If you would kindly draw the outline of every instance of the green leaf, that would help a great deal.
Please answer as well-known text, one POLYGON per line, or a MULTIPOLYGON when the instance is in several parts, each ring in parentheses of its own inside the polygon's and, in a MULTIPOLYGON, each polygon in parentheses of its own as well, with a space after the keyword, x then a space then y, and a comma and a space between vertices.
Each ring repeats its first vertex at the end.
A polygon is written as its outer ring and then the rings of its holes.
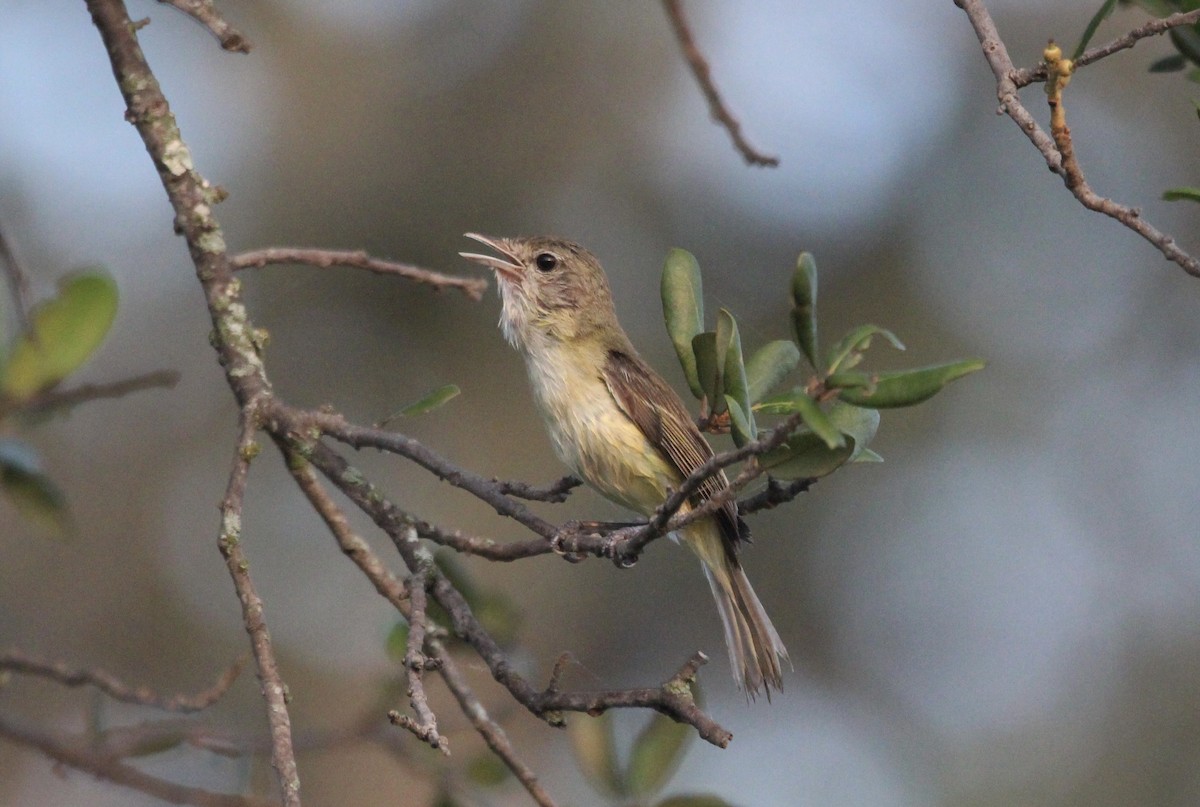
POLYGON ((877 432, 881 417, 877 410, 850 405, 835 401, 826 413, 830 423, 844 435, 852 440, 854 447, 849 461, 855 461, 868 451, 868 446, 877 432))
POLYGON ((753 406, 755 411, 770 414, 789 414, 799 411, 795 399, 799 396, 808 397, 802 387, 797 387, 790 391, 774 395, 763 399, 753 406))
POLYGON ((868 324, 854 328, 836 344, 830 352, 826 373, 833 374, 843 369, 851 369, 861 361, 862 355, 870 346, 871 342, 876 335, 883 336, 898 350, 905 350, 903 343, 890 331, 875 325, 868 324))
POLYGON ((793 307, 791 315, 796 342, 813 367, 817 370, 817 359, 818 351, 816 310, 817 294, 817 269, 814 257, 809 252, 801 252, 792 279, 792 291, 793 307))
POLYGON ((14 346, 0 382, 0 389, 12 399, 25 400, 58 383, 80 367, 102 343, 114 320, 118 304, 118 290, 112 277, 102 270, 92 270, 74 274, 60 281, 58 295, 36 306, 30 316, 30 333, 21 334, 14 346))
POLYGON ((1077 46, 1072 56, 1072 60, 1078 60, 1095 34, 1100 24, 1112 14, 1116 6, 1117 0, 1105 0, 1101 7, 1089 21, 1077 46))
POLYGON ((865 463, 880 463, 884 462, 883 457, 876 452, 868 448, 863 450, 861 454, 851 460, 852 462, 865 463))
POLYGON ((54 482, 42 471, 38 457, 31 447, 17 440, 5 439, 0 441, 0 485, 5 495, 22 517, 57 537, 66 537, 71 531, 71 522, 64 495, 54 482))
POLYGON ((694 355, 696 359, 698 376, 702 392, 702 399, 707 401, 710 407, 714 406, 714 401, 722 395, 724 354, 718 355, 716 337, 715 332, 704 332, 695 337, 692 344, 694 355))
POLYGON ((878 373, 872 375, 872 385, 865 388, 844 388, 838 396, 845 402, 859 406, 875 408, 893 408, 914 405, 930 398, 952 381, 982 369, 986 364, 981 360, 974 359, 909 370, 878 373))
POLYGON ((461 393, 460 388, 454 384, 447 384, 432 391, 417 401, 406 406, 399 411, 400 416, 413 416, 427 413, 440 407, 461 393))
POLYGON ((693 339, 703 331, 704 313, 701 273, 697 262, 692 253, 676 248, 668 253, 661 280, 661 294, 665 320, 668 333, 684 371, 689 387, 697 398, 702 398, 706 392, 700 381, 696 357, 693 351, 693 339))
POLYGON ((725 376, 729 369, 727 365, 733 343, 737 338, 740 351, 740 342, 738 338, 736 322, 730 312, 722 307, 718 314, 714 348, 716 360, 716 377, 717 385, 714 391, 714 395, 709 399, 711 406, 710 414, 719 415, 725 411, 724 393, 728 387, 725 376))
POLYGON ((626 780, 617 764, 616 751, 611 711, 594 717, 582 713, 571 716, 568 722, 568 732, 576 761, 585 777, 596 790, 607 796, 616 798, 627 795, 629 790, 626 780))
POLYGON ((731 396, 725 395, 727 410, 730 416, 731 435, 736 446, 741 447, 756 437, 757 433, 752 414, 746 412, 738 401, 731 396))
POLYGON ((818 478, 828 475, 850 459, 855 449, 853 438, 845 439, 842 446, 831 449, 821 437, 811 432, 801 432, 788 438, 783 445, 760 456, 760 463, 772 476, 788 480, 818 478))
POLYGON ((728 344, 725 354, 723 392, 726 399, 730 398, 738 403, 743 417, 744 435, 754 435, 756 431, 751 408, 746 369, 744 365, 739 332, 733 316, 725 309, 721 309, 718 321, 718 343, 722 340, 723 327, 728 329, 728 344))
POLYGON ((630 795, 638 799, 645 799, 660 791, 676 771, 693 732, 687 724, 679 723, 661 714, 654 714, 634 741, 630 755, 627 777, 630 795))
POLYGON ((823 440, 826 446, 831 449, 835 449, 845 446, 845 440, 842 434, 829 419, 821 409, 817 402, 807 395, 800 395, 795 398, 796 411, 800 414, 806 426, 816 435, 823 440))
POLYGON ((488 752, 477 754, 467 765, 466 772, 469 779, 476 784, 485 787, 494 787, 504 783, 510 777, 511 771, 495 754, 488 752))
POLYGON ((1200 188, 1190 187, 1181 187, 1164 191, 1162 198, 1167 201, 1175 201, 1186 200, 1196 202, 1200 202, 1200 188))
POLYGON ((733 807, 732 804, 719 797, 709 794, 682 794, 670 797, 658 803, 656 807, 733 807))
POLYGON ((745 371, 749 402, 753 405, 759 401, 799 364, 800 353, 795 344, 787 340, 777 340, 767 344, 754 353, 745 365, 745 371))
POLYGON ((1149 66, 1148 72, 1153 73, 1165 73, 1178 72, 1184 70, 1187 65, 1187 60, 1183 55, 1177 53, 1158 59, 1149 66))

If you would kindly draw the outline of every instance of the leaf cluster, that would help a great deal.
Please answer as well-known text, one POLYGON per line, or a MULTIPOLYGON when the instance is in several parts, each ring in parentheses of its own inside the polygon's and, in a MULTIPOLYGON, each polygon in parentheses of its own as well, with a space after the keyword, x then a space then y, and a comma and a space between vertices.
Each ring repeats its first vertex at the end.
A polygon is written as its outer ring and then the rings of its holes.
POLYGON ((818 275, 815 259, 808 252, 800 254, 790 284, 792 339, 769 342, 745 359, 736 318, 725 308, 719 310, 715 330, 705 330, 702 278, 696 258, 680 248, 668 253, 662 277, 662 299, 667 330, 693 395, 701 401, 702 423, 709 432, 728 432, 739 447, 759 437, 758 417, 799 415, 805 426, 779 447, 760 456, 759 461, 775 478, 808 479, 826 475, 848 462, 880 461, 880 457, 867 447, 879 426, 879 409, 911 406, 929 399, 949 383, 983 367, 983 361, 972 359, 901 371, 867 371, 859 368, 873 342, 879 337, 901 351, 905 346, 892 332, 871 323, 852 328, 825 353, 820 352, 817 323, 818 275), (798 368, 802 356, 813 372, 803 383, 779 394, 767 395, 798 368))

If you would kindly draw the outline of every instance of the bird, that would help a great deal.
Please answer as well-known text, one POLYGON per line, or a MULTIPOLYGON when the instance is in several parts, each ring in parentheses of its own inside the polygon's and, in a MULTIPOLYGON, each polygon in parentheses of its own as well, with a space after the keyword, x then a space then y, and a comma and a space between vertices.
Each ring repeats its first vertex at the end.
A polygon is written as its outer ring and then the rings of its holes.
MULTIPOLYGON (((462 257, 495 271, 502 304, 499 329, 524 359, 533 393, 557 456, 571 471, 611 501, 649 518, 681 482, 714 454, 678 395, 638 354, 617 317, 607 277, 598 259, 578 244, 557 237, 495 237, 466 232, 465 236, 491 248, 497 255, 461 252, 462 257)), ((782 663, 788 660, 787 650, 745 574, 738 552, 750 534, 732 497, 713 514, 687 523, 675 535, 700 558, 719 612, 735 683, 750 697, 782 688, 782 663)), ((725 473, 719 470, 704 481, 679 512, 686 512, 729 486, 725 473)))

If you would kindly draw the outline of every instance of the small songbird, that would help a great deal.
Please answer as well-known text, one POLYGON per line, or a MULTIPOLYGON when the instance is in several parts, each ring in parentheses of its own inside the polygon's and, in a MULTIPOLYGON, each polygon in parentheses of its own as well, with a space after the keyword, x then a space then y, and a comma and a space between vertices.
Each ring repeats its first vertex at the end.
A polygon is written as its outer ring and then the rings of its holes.
MULTIPOLYGON (((502 302, 501 328, 505 337, 524 357, 536 400, 559 458, 578 475, 607 498, 644 516, 651 516, 671 491, 713 454, 678 395, 638 355, 618 321, 604 270, 594 256, 573 242, 547 237, 495 238, 469 233, 465 235, 497 251, 498 256, 461 252, 462 257, 495 270, 502 302)), ((781 660, 787 660, 787 650, 748 581, 737 554, 749 532, 732 499, 711 517, 699 519, 682 527, 677 534, 701 559, 721 617, 735 682, 750 695, 782 687, 781 660)), ((718 472, 704 481, 683 512, 729 486, 724 472, 718 472)))

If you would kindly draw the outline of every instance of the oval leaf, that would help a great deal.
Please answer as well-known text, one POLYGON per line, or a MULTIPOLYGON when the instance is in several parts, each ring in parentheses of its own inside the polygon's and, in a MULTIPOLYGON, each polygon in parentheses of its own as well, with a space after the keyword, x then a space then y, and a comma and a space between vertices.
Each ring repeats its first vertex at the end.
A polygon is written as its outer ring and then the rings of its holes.
POLYGON ((677 769, 689 740, 694 734, 687 724, 679 723, 661 714, 654 714, 635 740, 631 751, 627 776, 630 796, 643 799, 653 795, 662 789, 677 769))
POLYGON ((875 325, 867 324, 853 329, 836 344, 830 352, 826 373, 834 374, 841 370, 851 369, 861 361, 862 355, 870 346, 872 340, 876 335, 883 336, 897 349, 903 351, 906 346, 890 331, 875 325))
POLYGON ((489 752, 485 752, 474 757, 467 765, 466 772, 469 779, 476 784, 486 787, 494 787, 503 783, 510 778, 511 771, 500 758, 489 752))
POLYGON ((795 399, 796 410, 801 416, 806 426, 816 435, 823 440, 826 446, 831 449, 842 448, 845 444, 845 439, 842 433, 830 420, 814 399, 802 394, 795 399))
POLYGON ((665 320, 668 333, 684 371, 689 387, 697 398, 703 397, 706 391, 701 384, 692 343, 697 334, 702 333, 704 317, 701 273, 697 262, 692 254, 682 249, 674 248, 668 254, 661 279, 661 294, 665 320))
POLYGON ((40 304, 30 313, 30 333, 23 334, 14 346, 0 384, 5 394, 17 400, 24 400, 58 383, 81 366, 101 344, 111 327, 117 311, 118 293, 115 281, 103 270, 93 270, 69 276, 60 282, 57 296, 40 304))
POLYGON ((712 332, 705 332, 693 337, 692 348, 696 361, 697 371, 701 389, 701 399, 707 400, 711 408, 723 385, 722 377, 723 357, 718 357, 716 346, 716 334, 712 332))
POLYGON ((572 715, 568 723, 568 731, 574 755, 582 773, 596 790, 610 797, 621 797, 628 794, 628 786, 617 764, 611 712, 606 712, 594 718, 585 714, 572 715))
POLYGON ((854 451, 854 442, 852 438, 844 438, 844 446, 830 449, 822 438, 811 432, 804 432, 791 436, 783 445, 760 456, 760 463, 774 477, 790 480, 818 478, 829 474, 848 461, 854 451))
POLYGON ((727 410, 730 417, 730 432, 736 446, 741 447, 755 438, 757 434, 752 415, 742 408, 741 404, 731 396, 726 395, 727 410))
POLYGON ((869 450, 868 446, 876 434, 880 421, 880 415, 877 410, 834 402, 827 412, 828 421, 841 432, 853 440, 854 448, 849 461, 856 461, 869 450))
POLYGON ((64 495, 54 482, 42 471, 36 454, 31 447, 17 440, 0 440, 0 488, 21 516, 57 537, 64 537, 70 533, 71 524, 64 495))
POLYGON ((817 291, 817 270, 815 260, 809 252, 801 252, 792 279, 792 290, 793 308, 791 315, 796 342, 813 367, 817 369, 817 326, 816 313, 817 291))
POLYGON ((986 366, 983 361, 973 359, 916 369, 872 374, 873 385, 863 388, 843 388, 839 395, 841 400, 857 406, 875 408, 894 408, 914 405, 930 398, 952 381, 979 370, 986 366))
POLYGON ((724 379, 723 394, 738 403, 749 435, 754 433, 746 370, 744 364, 739 332, 735 320, 729 312, 722 308, 718 323, 718 344, 722 338, 722 323, 727 317, 729 334, 724 363, 724 379))
POLYGON ((794 343, 786 340, 777 340, 769 343, 758 350, 745 365, 745 371, 749 402, 752 405, 758 402, 788 374, 799 364, 800 352, 794 343))

